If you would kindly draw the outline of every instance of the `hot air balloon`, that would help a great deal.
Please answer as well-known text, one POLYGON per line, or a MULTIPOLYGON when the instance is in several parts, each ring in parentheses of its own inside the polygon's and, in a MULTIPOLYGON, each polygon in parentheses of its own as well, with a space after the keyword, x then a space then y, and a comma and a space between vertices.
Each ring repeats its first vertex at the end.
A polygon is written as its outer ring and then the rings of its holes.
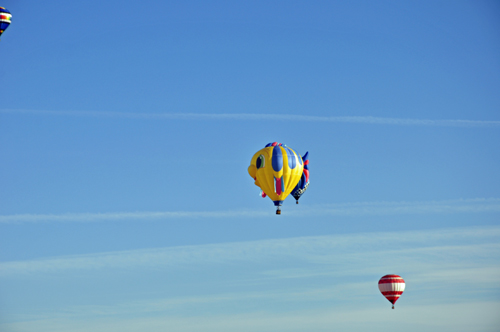
POLYGON ((0 37, 10 24, 12 15, 11 14, 8 10, 3 7, 0 7, 0 37))
POLYGON ((274 203, 277 208, 276 214, 281 214, 280 206, 284 200, 296 187, 304 173, 304 162, 301 156, 293 150, 285 145, 280 143, 275 142, 268 144, 262 149, 255 153, 251 160, 251 164, 248 168, 248 172, 255 181, 255 184, 262 189, 261 196, 264 197, 268 196, 274 203))
POLYGON ((308 157, 308 152, 306 152, 306 153, 302 158, 302 159, 304 163, 304 168, 303 173, 296 187, 292 190, 291 194, 296 200, 296 204, 300 203, 298 202, 299 198, 304 194, 307 189, 309 185, 309 170, 308 166, 309 162, 308 157))
POLYGON ((405 288, 405 283, 402 277, 394 274, 384 275, 379 281, 378 284, 379 289, 383 296, 385 296, 392 304, 392 309, 394 309, 394 304, 399 298, 403 292, 405 288))

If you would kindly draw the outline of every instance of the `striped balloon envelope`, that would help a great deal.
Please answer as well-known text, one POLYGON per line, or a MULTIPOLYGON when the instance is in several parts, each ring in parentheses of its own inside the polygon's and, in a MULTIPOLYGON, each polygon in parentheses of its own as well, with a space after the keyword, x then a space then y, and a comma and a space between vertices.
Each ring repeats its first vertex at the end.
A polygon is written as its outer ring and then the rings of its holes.
POLYGON ((393 274, 389 274, 382 277, 379 281, 378 286, 380 291, 387 299, 389 301, 393 304, 391 309, 394 309, 394 304, 399 298, 403 292, 405 288, 405 282, 401 276, 393 274))
POLYGON ((10 24, 11 22, 11 18, 12 16, 9 10, 5 9, 4 7, 0 7, 0 37, 10 24))

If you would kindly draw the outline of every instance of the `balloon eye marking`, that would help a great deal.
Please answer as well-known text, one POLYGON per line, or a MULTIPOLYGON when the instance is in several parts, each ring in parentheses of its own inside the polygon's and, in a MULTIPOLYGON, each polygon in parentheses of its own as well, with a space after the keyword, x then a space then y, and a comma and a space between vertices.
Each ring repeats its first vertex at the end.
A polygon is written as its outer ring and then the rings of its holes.
POLYGON ((256 168, 259 169, 264 167, 265 165, 265 159, 263 155, 259 155, 259 156, 256 161, 256 168))

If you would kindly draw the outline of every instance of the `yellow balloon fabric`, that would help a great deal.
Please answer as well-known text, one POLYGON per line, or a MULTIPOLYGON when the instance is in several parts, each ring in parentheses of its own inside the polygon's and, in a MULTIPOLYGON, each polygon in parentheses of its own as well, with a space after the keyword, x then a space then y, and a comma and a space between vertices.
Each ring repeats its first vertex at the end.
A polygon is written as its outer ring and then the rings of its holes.
POLYGON ((264 148, 255 153, 251 160, 251 164, 248 168, 248 172, 255 181, 255 185, 261 188, 264 193, 272 200, 276 206, 280 207, 283 201, 292 191, 298 183, 303 173, 304 163, 301 156, 285 145, 275 142, 269 144, 264 148))

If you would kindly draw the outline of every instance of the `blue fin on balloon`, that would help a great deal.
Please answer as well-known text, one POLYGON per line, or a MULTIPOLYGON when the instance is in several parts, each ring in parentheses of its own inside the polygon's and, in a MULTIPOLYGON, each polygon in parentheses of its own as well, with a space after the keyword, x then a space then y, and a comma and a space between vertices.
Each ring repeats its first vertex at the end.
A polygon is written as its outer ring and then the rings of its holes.
MULTIPOLYGON (((302 158, 302 159, 304 162, 305 163, 308 159, 308 152, 306 152, 302 158)), ((308 165, 307 164, 303 167, 306 169, 308 169, 308 165)))

